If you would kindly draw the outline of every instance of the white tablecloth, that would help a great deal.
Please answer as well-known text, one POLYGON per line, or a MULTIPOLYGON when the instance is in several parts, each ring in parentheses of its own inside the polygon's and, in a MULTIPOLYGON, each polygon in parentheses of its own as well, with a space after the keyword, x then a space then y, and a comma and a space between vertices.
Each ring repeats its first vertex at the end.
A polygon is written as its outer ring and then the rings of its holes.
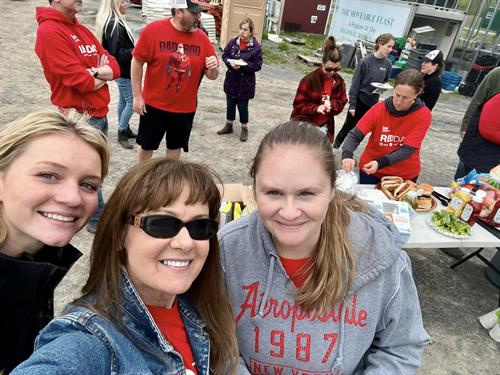
MULTIPOLYGON (((412 233, 410 237, 403 247, 406 248, 469 248, 492 247, 500 247, 500 239, 477 224, 472 227, 472 236, 467 239, 457 239, 443 235, 431 229, 427 223, 432 214, 431 212, 420 212, 411 220, 412 233)), ((389 200, 380 190, 376 190, 372 185, 358 185, 358 196, 362 198, 389 200)), ((435 187, 435 190, 443 195, 448 196, 449 188, 441 187, 435 187)), ((436 209, 442 209, 444 208, 440 203, 436 209)))

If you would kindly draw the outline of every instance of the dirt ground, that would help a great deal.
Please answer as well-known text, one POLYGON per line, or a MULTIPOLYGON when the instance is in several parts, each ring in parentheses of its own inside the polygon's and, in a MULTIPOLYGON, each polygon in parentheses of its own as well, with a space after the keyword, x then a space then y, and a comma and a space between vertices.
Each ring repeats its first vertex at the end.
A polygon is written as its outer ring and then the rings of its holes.
MULTIPOLYGON (((415 279, 419 291, 425 325, 434 342, 425 349, 421 374, 499 374, 500 344, 494 343, 480 326, 476 317, 495 308, 498 301, 498 290, 485 279, 483 263, 471 261, 453 271, 447 267, 453 260, 437 249, 408 249, 412 261, 415 279)), ((207 163, 216 170, 224 182, 249 182, 248 171, 249 163, 262 136, 273 126, 288 119, 295 91, 301 75, 283 66, 266 66, 258 73, 256 98, 250 103, 250 120, 249 141, 243 144, 239 140, 239 126, 233 135, 219 136, 215 133, 225 122, 225 96, 222 89, 224 68, 216 81, 204 80, 199 93, 199 103, 190 144, 190 153, 181 156, 187 160, 207 163)), ((51 106, 49 88, 34 50, 36 30, 35 7, 48 5, 47 0, 1 0, 0 5, 0 124, 3 125, 35 110, 51 106)), ((422 173, 419 180, 446 187, 452 179, 458 160, 456 152, 460 139, 458 133, 462 117, 470 99, 456 95, 442 95, 433 112, 433 123, 422 148, 422 173)), ((111 91, 109 140, 112 156, 109 176, 104 184, 104 195, 109 196, 118 180, 136 161, 135 151, 121 149, 116 140, 117 118, 116 114, 117 94, 116 85, 110 84, 111 91)), ((56 291, 57 310, 77 295, 86 277, 88 262, 88 254, 92 238, 85 230, 75 237, 73 242, 85 255, 74 267, 56 291)), ((84 12, 78 16, 80 21, 92 28, 98 4, 98 0, 84 0, 84 12)), ((137 7, 129 10, 129 23, 137 33, 143 25, 137 7)), ((136 129, 139 120, 135 114, 130 124, 136 129)), ((342 125, 345 113, 338 116, 337 129, 342 125)), ((348 84, 352 76, 343 74, 348 84)), ((486 256, 491 257, 494 251, 489 249, 486 256)), ((157 155, 163 154, 163 148, 157 155)))

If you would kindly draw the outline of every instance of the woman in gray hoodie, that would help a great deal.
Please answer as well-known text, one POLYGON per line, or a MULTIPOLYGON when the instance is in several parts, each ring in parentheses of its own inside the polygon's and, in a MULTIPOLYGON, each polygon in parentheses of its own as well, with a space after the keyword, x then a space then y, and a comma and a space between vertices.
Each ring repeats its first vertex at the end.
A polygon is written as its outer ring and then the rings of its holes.
POLYGON ((410 260, 401 247, 399 235, 393 224, 354 198, 347 198, 335 189, 335 162, 331 146, 319 130, 307 123, 285 123, 271 130, 264 138, 256 154, 250 172, 254 180, 255 196, 258 208, 250 215, 226 225, 219 234, 226 285, 235 316, 240 354, 240 374, 303 374, 412 374, 419 367, 422 347, 430 340, 423 326, 417 292, 412 276, 410 260))

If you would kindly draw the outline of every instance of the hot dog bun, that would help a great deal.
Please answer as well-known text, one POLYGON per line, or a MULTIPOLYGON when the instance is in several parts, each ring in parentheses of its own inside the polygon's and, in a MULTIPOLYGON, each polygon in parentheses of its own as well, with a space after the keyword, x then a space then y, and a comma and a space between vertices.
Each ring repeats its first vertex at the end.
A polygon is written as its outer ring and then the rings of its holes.
POLYGON ((395 189, 393 194, 396 199, 399 200, 401 199, 407 194, 411 187, 409 183, 403 182, 395 189))
POLYGON ((420 182, 419 187, 424 190, 424 195, 426 195, 430 196, 432 194, 433 190, 433 188, 430 184, 426 183, 421 183, 420 182))
POLYGON ((381 178, 381 181, 382 183, 387 181, 388 182, 395 182, 399 183, 403 182, 403 179, 401 177, 397 176, 385 176, 381 178))
POLYGON ((427 210, 429 210, 432 206, 432 202, 433 204, 432 198, 421 196, 423 197, 419 197, 417 200, 418 209, 427 210))

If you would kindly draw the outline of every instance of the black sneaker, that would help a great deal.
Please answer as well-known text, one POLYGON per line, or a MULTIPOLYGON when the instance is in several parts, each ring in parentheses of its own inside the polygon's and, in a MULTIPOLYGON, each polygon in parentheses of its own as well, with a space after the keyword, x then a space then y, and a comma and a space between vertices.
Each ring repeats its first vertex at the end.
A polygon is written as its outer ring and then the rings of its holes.
POLYGON ((118 138, 117 139, 119 144, 126 149, 132 149, 133 147, 134 146, 130 144, 128 140, 129 139, 126 133, 126 131, 120 132, 119 130, 118 134, 118 138))
POLYGON ((137 138, 137 134, 133 132, 131 128, 130 127, 129 125, 125 131, 125 135, 126 134, 128 138, 137 138))

